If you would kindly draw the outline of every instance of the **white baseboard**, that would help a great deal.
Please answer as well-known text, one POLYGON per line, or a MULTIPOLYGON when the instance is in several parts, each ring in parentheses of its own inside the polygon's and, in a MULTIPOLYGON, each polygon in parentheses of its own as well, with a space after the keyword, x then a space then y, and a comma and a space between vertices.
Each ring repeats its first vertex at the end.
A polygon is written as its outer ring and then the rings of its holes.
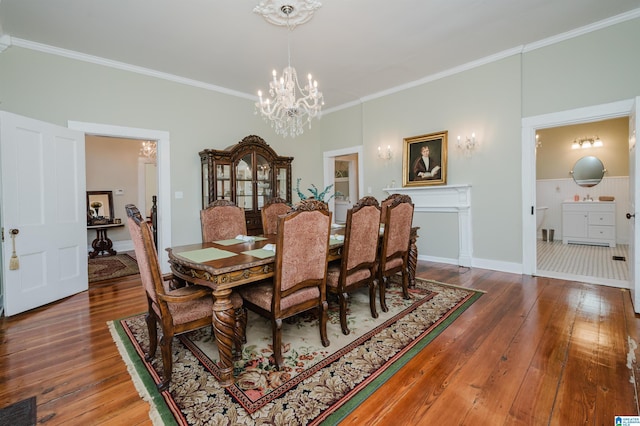
MULTIPOLYGON (((471 258, 471 266, 474 267, 485 269, 522 275, 523 271, 523 267, 522 264, 474 258, 471 258)), ((428 261, 447 264, 457 265, 462 266, 457 258, 442 258, 431 256, 418 255, 418 260, 428 261)))
POLYGON ((591 284, 595 284, 613 287, 630 289, 630 282, 628 281, 589 276, 583 276, 575 275, 552 271, 538 270, 535 275, 541 277, 545 277, 573 281, 577 281, 591 284))

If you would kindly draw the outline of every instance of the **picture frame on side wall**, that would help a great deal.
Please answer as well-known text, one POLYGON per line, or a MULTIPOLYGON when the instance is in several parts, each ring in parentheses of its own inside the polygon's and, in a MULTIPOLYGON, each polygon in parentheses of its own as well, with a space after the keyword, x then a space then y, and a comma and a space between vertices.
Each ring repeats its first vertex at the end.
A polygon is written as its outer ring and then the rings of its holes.
POLYGON ((448 131, 440 131, 442 132, 404 138, 403 151, 403 187, 437 185, 445 185, 447 173, 447 153, 448 131))

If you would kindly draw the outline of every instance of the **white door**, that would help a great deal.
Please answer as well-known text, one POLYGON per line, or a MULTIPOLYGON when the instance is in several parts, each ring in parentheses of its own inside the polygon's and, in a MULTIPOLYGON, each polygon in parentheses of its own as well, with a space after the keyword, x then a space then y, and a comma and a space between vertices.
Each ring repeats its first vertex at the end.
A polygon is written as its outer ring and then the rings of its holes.
POLYGON ((2 256, 2 275, 5 315, 12 315, 41 306, 87 289, 88 282, 86 214, 85 197, 85 148, 84 133, 9 113, 0 111, 1 196, 2 200, 1 224, 3 231, 2 256), (10 236, 11 230, 16 230, 15 251, 17 258, 11 261, 13 250, 10 236))
POLYGON ((632 300, 635 312, 640 314, 640 249, 640 228, 635 221, 637 213, 635 205, 638 199, 640 203, 640 176, 638 172, 640 169, 640 156, 638 156, 636 147, 639 106, 640 102, 640 97, 636 97, 632 107, 629 122, 629 207, 626 215, 630 222, 631 236, 629 246, 629 278, 632 300))

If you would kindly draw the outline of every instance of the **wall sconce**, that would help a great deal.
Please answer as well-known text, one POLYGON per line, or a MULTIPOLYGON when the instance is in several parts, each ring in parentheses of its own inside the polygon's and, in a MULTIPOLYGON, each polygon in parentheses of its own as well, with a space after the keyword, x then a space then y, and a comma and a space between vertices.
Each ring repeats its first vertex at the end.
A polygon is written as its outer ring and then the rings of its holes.
POLYGON ((466 152, 470 153, 475 147, 477 143, 475 133, 472 133, 471 138, 467 137, 466 136, 464 140, 463 138, 462 140, 460 136, 457 137, 457 147, 460 149, 466 150, 466 152))
POLYGON ((392 152, 389 144, 386 149, 387 150, 382 149, 379 145, 378 148, 378 157, 385 160, 390 160, 392 157, 392 152))
POLYGON ((542 146, 542 142, 539 138, 539 136, 537 133, 535 136, 535 147, 536 149, 542 146))
POLYGON ((598 136, 596 136, 589 138, 579 138, 573 141, 571 148, 574 149, 585 149, 595 147, 602 147, 603 143, 598 136))

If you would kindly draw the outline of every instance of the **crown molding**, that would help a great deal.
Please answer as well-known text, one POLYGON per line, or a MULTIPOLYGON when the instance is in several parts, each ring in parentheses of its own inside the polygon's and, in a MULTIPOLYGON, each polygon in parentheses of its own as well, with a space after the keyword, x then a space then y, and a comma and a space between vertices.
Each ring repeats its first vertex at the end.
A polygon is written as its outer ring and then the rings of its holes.
POLYGON ((593 32, 595 31, 640 17, 640 8, 639 8, 603 20, 551 37, 535 42, 524 45, 523 53, 529 52, 537 49, 551 45, 593 32))
POLYGON ((60 48, 26 40, 17 38, 12 38, 12 45, 72 59, 104 66, 162 79, 208 90, 247 99, 256 100, 256 96, 214 85, 196 80, 186 78, 154 70, 125 63, 111 60, 100 57, 60 48))
MULTIPOLYGON (((548 38, 500 52, 423 78, 360 98, 359 100, 325 110, 322 114, 327 114, 408 89, 450 76, 515 55, 518 55, 557 43, 640 17, 640 7, 628 12, 548 38)), ((0 52, 11 46, 16 46, 78 60, 158 78, 253 101, 257 101, 257 96, 211 84, 125 63, 99 57, 17 38, 12 38, 7 33, 0 37, 0 52)))

